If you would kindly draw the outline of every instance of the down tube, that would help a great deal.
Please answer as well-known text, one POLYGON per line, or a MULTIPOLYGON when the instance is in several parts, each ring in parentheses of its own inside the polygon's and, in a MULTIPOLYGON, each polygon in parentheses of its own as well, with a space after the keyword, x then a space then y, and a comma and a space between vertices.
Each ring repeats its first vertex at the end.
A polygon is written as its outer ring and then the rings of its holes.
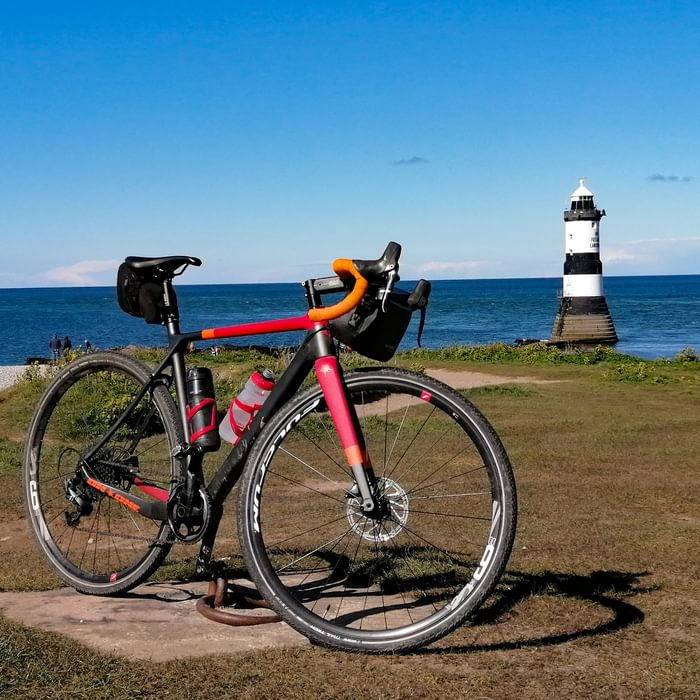
POLYGON ((221 505, 228 495, 238 479, 252 445, 260 431, 263 423, 271 419, 278 409, 296 393, 311 370, 313 365, 312 353, 307 338, 291 361, 288 367, 279 379, 262 407, 255 416, 250 425, 233 447, 221 466, 208 484, 207 489, 215 505, 221 505))
POLYGON ((356 418, 353 414, 353 410, 349 405, 341 378, 337 358, 328 356, 317 359, 314 364, 314 369, 335 426, 348 465, 352 471, 363 501, 362 507, 365 512, 370 511, 374 508, 374 502, 368 480, 370 466, 356 418))

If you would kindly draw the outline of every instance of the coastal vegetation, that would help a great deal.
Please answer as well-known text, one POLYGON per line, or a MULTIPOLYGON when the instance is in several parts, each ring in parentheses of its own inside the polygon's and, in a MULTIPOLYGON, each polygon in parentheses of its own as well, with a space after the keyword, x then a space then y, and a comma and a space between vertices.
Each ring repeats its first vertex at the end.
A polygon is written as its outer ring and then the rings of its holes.
MULTIPOLYGON (((696 552, 700 529, 700 430, 700 358, 689 348, 672 360, 643 360, 600 348, 584 353, 534 345, 517 348, 495 346, 402 352, 391 362, 420 371, 444 370, 495 375, 500 384, 462 390, 487 415, 506 445, 516 473, 521 510, 514 552, 501 585, 470 626, 462 628, 427 650, 402 657, 366 657, 311 648, 261 651, 232 656, 223 647, 210 657, 153 664, 99 654, 57 634, 35 630, 0 617, 0 695, 5 698, 118 698, 209 697, 221 693, 240 698, 344 698, 523 697, 695 698, 700 682, 700 566, 696 552)), ((42 371, 30 370, 24 380, 0 394, 0 591, 38 590, 58 586, 23 530, 20 475, 24 431, 37 398, 48 378, 42 371)), ((224 349, 216 357, 205 350, 191 355, 191 364, 210 366, 214 371, 221 410, 256 366, 282 370, 289 356, 284 350, 224 349)), ((162 576, 191 577, 196 548, 181 548, 162 576)), ((149 365, 156 362, 162 350, 128 349, 149 365)), ((347 367, 369 363, 353 353, 342 354, 347 367)))

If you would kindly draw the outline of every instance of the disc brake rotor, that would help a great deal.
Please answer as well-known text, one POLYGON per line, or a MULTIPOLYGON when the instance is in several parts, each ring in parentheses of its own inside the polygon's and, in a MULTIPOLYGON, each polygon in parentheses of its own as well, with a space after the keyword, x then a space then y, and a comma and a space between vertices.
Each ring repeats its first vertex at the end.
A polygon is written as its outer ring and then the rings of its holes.
POLYGON ((362 498, 354 496, 348 499, 346 507, 347 519, 353 531, 364 539, 373 542, 384 542, 392 540, 402 532, 408 520, 409 512, 409 500, 408 496, 401 486, 393 480, 385 477, 380 477, 377 481, 377 491, 380 504, 380 516, 366 515, 362 510, 362 498))

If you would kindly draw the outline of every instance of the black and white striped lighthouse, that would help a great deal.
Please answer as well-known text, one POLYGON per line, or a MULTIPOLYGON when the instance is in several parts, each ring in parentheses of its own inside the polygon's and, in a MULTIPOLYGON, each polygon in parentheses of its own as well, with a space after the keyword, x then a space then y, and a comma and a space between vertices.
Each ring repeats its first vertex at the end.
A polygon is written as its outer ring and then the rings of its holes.
POLYGON ((595 344, 614 344, 618 339, 603 291, 599 241, 599 222, 606 212, 596 208, 592 194, 580 179, 578 188, 572 193, 570 208, 564 212, 565 242, 565 256, 562 298, 554 324, 550 343, 595 344))

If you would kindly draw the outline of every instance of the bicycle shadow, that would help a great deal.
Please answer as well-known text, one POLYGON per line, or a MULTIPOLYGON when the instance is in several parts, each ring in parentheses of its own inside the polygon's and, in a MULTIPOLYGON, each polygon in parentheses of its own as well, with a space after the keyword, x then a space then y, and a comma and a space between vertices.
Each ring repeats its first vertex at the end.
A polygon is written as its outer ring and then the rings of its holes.
MULTIPOLYGON (((659 590, 659 586, 643 586, 643 578, 650 576, 650 572, 626 572, 611 570, 599 570, 587 574, 565 573, 550 571, 531 573, 509 570, 504 573, 495 591, 482 607, 460 629, 477 633, 502 626, 501 641, 481 643, 477 641, 449 645, 451 636, 459 633, 460 628, 434 646, 416 650, 416 655, 512 650, 563 644, 574 640, 605 635, 645 621, 644 612, 628 600, 632 597, 659 590), (517 607, 532 598, 545 599, 549 598, 566 599, 596 605, 609 611, 611 617, 606 621, 584 628, 514 639, 502 639, 510 630, 505 629, 504 623, 517 607)), ((139 592, 128 592, 118 597, 128 599, 151 599, 167 604, 200 598, 201 594, 185 590, 178 586, 152 582, 140 588, 139 592)), ((228 578, 246 578, 245 568, 232 567, 224 571, 228 578)), ((346 621, 351 621, 356 614, 349 614, 346 621)), ((563 624, 571 621, 565 618, 563 624)))
POLYGON ((630 597, 659 590, 659 586, 642 586, 642 578, 649 576, 650 572, 626 572, 601 570, 586 574, 562 573, 547 571, 537 574, 508 570, 503 576, 495 592, 489 600, 467 623, 470 628, 495 626, 521 603, 534 596, 563 598, 595 604, 610 611, 611 617, 608 621, 585 628, 515 640, 502 640, 497 642, 450 645, 419 650, 415 654, 434 654, 513 650, 530 647, 553 646, 579 639, 593 637, 618 631, 634 624, 640 624, 645 618, 644 611, 628 601, 630 597))

